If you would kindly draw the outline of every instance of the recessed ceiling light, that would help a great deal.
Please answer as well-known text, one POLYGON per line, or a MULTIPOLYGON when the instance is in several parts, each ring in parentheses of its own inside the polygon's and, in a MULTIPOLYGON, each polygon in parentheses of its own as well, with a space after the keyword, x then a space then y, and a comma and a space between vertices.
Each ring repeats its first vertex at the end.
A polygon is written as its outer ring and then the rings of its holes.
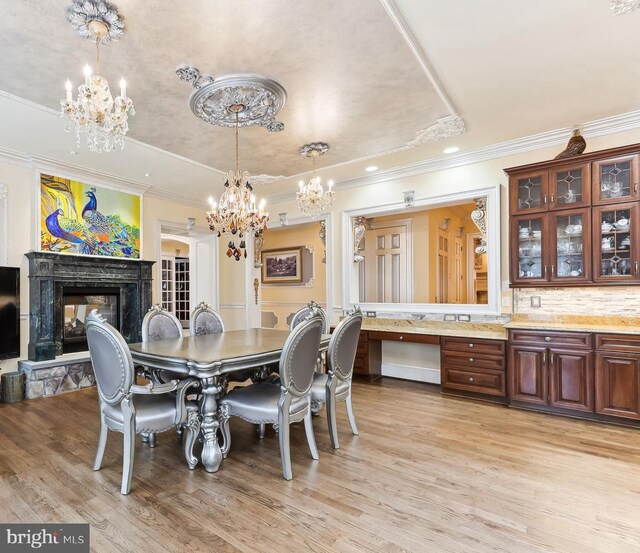
POLYGON ((78 152, 74 150, 71 150, 69 151, 70 155, 77 155, 78 152))
POLYGON ((458 152, 460 148, 456 146, 451 146, 453 147, 449 147, 443 150, 443 153, 448 154, 450 154, 458 152))
POLYGON ((368 172, 373 172, 378 170, 378 167, 373 165, 371 166, 366 167, 365 171, 368 172))
POLYGON ((150 177, 150 173, 149 172, 145 172, 144 175, 146 177, 150 177))

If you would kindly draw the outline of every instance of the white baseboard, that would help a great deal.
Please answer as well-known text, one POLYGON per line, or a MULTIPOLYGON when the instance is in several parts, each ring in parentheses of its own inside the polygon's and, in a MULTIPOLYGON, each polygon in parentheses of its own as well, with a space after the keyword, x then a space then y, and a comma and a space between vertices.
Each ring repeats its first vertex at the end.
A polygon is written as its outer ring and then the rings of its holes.
POLYGON ((410 380, 437 384, 441 384, 441 373, 439 368, 429 368, 390 363, 385 363, 383 362, 381 366, 382 374, 384 376, 400 378, 410 380))

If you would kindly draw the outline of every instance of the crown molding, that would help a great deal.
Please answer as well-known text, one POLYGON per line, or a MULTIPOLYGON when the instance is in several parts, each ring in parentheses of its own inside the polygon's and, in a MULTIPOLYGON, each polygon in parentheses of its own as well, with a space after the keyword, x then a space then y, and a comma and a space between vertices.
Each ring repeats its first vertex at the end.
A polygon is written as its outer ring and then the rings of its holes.
POLYGON ((207 209, 207 204, 200 199, 172 192, 158 190, 154 188, 149 188, 144 195, 145 198, 153 198, 179 204, 200 209, 204 213, 207 209))
MULTIPOLYGON (((339 180, 334 181, 334 190, 338 192, 353 188, 386 182, 485 161, 505 157, 558 145, 566 143, 572 132, 572 128, 563 128, 504 142, 481 148, 462 154, 431 159, 413 163, 378 172, 374 174, 339 180)), ((640 128, 640 110, 638 110, 592 121, 581 125, 582 135, 586 138, 590 138, 623 132, 640 128)), ((295 200, 295 190, 267 195, 268 202, 273 205, 295 200)))

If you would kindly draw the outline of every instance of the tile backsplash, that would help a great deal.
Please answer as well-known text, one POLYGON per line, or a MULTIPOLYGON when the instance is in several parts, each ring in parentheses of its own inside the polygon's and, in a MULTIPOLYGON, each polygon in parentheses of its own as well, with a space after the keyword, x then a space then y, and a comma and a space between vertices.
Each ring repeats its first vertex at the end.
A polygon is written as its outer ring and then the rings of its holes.
POLYGON ((636 286, 616 286, 614 287, 555 288, 536 288, 514 289, 514 313, 533 314, 537 315, 548 314, 603 315, 634 316, 640 316, 640 288, 636 286), (540 307, 531 306, 539 303, 540 307))

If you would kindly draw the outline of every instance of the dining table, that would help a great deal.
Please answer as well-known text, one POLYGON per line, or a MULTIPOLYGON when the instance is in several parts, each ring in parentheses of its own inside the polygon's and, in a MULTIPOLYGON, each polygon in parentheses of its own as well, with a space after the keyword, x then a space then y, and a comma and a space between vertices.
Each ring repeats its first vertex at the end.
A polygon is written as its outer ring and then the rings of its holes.
MULTIPOLYGON (((290 331, 260 328, 243 330, 235 330, 214 334, 199 335, 129 344, 129 348, 134 362, 151 369, 164 370, 200 379, 202 387, 202 398, 200 402, 201 430, 203 445, 201 456, 201 461, 207 472, 217 472, 222 462, 223 457, 218 439, 219 420, 218 401, 225 393, 229 375, 250 369, 258 371, 271 364, 278 362, 290 331)), ((322 335, 319 351, 326 351, 331 335, 322 335)))

